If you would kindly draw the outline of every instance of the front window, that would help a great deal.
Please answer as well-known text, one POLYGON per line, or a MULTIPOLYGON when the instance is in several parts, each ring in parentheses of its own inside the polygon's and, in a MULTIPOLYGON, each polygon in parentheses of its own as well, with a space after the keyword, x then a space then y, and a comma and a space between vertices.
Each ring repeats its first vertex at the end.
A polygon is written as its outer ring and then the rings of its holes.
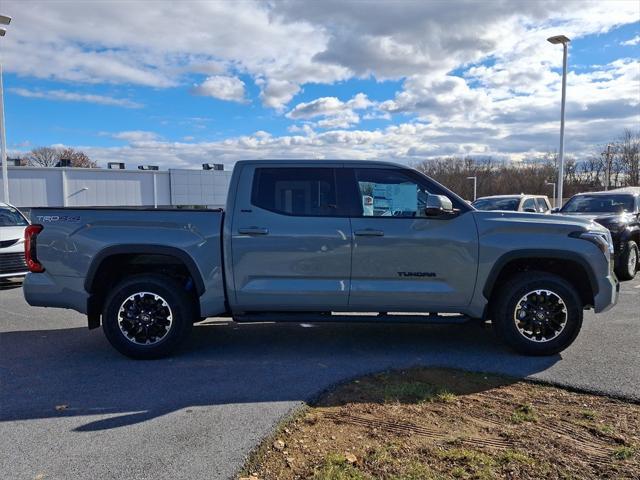
POLYGON ((509 198, 491 198, 479 199, 472 203, 475 208, 479 210, 494 210, 517 211, 520 202, 520 198, 514 197, 509 198))
POLYGON ((362 216, 387 217, 426 217, 425 211, 427 198, 429 194, 424 186, 414 178, 397 169, 355 169, 356 177, 362 209, 362 216))
POLYGON ((630 195, 600 195, 580 195, 572 197, 560 210, 563 213, 615 213, 632 212, 634 208, 634 198, 630 195))
POLYGON ((18 210, 12 207, 0 207, 0 227, 5 226, 27 226, 28 222, 27 221, 18 210))

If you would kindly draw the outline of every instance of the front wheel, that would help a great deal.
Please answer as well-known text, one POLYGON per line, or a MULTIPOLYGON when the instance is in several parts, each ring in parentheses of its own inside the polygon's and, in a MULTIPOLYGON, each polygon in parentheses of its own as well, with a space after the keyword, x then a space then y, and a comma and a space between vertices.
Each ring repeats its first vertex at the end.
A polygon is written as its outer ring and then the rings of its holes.
POLYGON ((576 290, 564 279, 556 275, 543 272, 528 272, 518 274, 508 280, 494 298, 497 300, 493 310, 493 321, 498 333, 507 344, 518 352, 527 355, 553 355, 567 348, 575 340, 582 326, 583 312, 582 302, 576 290))
POLYGON ((618 266, 616 269, 616 274, 620 280, 632 280, 635 276, 638 269, 639 261, 639 254, 638 245, 633 241, 629 241, 620 253, 618 260, 618 266))
POLYGON ((190 332, 194 317, 194 299, 173 279, 164 275, 147 274, 133 276, 124 280, 115 286, 107 297, 103 311, 103 330, 110 343, 121 353, 132 358, 141 359, 159 358, 170 354, 190 332))

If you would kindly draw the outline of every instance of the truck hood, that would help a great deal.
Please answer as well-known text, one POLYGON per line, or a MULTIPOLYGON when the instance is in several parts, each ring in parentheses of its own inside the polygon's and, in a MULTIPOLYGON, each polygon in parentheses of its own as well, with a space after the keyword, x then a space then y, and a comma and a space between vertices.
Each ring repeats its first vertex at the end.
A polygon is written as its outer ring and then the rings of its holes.
POLYGON ((622 214, 617 213, 597 212, 591 212, 587 213, 572 213, 568 214, 564 213, 558 214, 564 216, 568 216, 592 221, 605 226, 609 225, 613 223, 628 223, 631 219, 631 215, 622 213, 622 214))
POLYGON ((475 211, 474 214, 480 228, 483 223, 491 224, 493 228, 516 229, 520 229, 532 231, 539 233, 543 230, 547 230, 549 234, 556 233, 566 234, 575 231, 599 231, 606 232, 607 229, 592 219, 588 218, 558 214, 553 215, 517 212, 497 211, 475 211))

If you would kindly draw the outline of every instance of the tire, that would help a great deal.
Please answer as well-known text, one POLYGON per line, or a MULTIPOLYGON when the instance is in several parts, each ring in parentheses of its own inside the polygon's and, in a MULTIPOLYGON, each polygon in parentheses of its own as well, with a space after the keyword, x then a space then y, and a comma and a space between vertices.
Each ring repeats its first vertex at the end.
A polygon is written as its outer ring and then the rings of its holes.
POLYGON ((520 273, 508 279, 494 297, 493 322, 497 332, 504 342, 520 354, 540 356, 556 354, 567 348, 575 340, 582 326, 583 314, 583 306, 576 289, 564 279, 554 274, 533 271, 520 273), (544 333, 536 335, 538 331, 544 333))
POLYGON ((145 274, 130 277, 115 285, 106 299, 102 314, 103 331, 113 347, 126 356, 136 359, 152 359, 164 357, 172 353, 189 334, 195 317, 194 299, 179 283, 167 276, 155 274, 145 274))
POLYGON ((638 269, 639 261, 640 256, 638 246, 635 241, 628 241, 618 258, 618 265, 616 269, 616 274, 619 279, 624 281, 628 280, 632 280, 635 276, 638 269))

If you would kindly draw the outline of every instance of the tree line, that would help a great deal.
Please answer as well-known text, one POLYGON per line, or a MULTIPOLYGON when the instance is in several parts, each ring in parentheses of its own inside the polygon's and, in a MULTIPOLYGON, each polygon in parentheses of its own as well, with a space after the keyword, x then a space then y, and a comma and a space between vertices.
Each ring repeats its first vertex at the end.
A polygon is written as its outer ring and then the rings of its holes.
POLYGON ((90 158, 85 152, 69 147, 36 147, 20 158, 22 165, 44 167, 55 167, 63 160, 69 160, 72 167, 83 168, 98 168, 97 163, 90 158))
MULTIPOLYGON (((557 153, 547 153, 541 157, 520 162, 504 162, 489 158, 472 158, 446 157, 426 160, 415 166, 419 170, 467 199, 473 199, 473 181, 467 177, 477 177, 477 196, 526 193, 553 196, 553 186, 549 184, 557 182, 558 158, 557 153)), ((606 145, 600 146, 591 154, 580 160, 565 156, 564 181, 564 198, 569 197, 579 192, 594 191, 627 186, 640 186, 640 133, 626 130, 620 137, 606 145)))

